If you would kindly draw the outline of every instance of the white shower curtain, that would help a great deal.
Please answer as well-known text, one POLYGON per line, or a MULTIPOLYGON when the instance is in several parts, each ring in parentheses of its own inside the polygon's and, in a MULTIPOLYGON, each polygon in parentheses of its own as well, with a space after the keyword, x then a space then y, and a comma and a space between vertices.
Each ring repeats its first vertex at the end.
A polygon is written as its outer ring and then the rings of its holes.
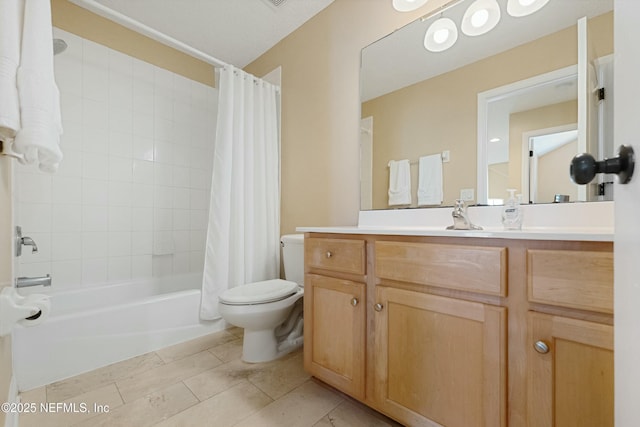
POLYGON ((280 257, 279 231, 280 213, 280 155, 279 142, 277 90, 275 86, 231 66, 226 66, 220 72, 218 117, 214 155, 209 218, 207 234, 200 317, 208 320, 220 318, 218 307, 218 296, 227 289, 250 282, 272 279, 279 277, 280 257))

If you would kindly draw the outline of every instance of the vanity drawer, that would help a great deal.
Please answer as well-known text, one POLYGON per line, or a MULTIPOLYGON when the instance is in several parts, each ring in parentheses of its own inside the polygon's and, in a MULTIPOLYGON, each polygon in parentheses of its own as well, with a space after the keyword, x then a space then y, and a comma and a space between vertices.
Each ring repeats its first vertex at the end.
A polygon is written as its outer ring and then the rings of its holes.
POLYGON ((365 259, 365 240, 345 239, 315 238, 307 238, 305 241, 305 262, 309 267, 346 273, 359 274, 364 275, 366 262, 365 259))
POLYGON ((507 250, 503 247, 486 247, 400 242, 385 242, 375 243, 375 266, 377 278, 387 279, 475 292, 492 295, 506 296, 507 268, 507 250))
POLYGON ((613 313, 613 252, 555 250, 527 250, 527 267, 528 297, 529 301, 534 302, 606 313, 613 313))

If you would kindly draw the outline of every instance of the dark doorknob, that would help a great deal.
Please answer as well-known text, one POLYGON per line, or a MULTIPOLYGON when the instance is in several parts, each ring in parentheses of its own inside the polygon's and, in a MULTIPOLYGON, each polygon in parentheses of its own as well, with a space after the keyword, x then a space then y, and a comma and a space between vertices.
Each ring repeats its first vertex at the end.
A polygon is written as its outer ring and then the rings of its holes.
POLYGON ((600 161, 596 161, 593 156, 587 153, 578 154, 572 160, 570 168, 570 174, 573 181, 578 184, 587 184, 599 173, 612 173, 617 174, 621 184, 626 184, 632 179, 635 162, 635 156, 632 146, 621 145, 619 149, 618 155, 613 158, 600 161))

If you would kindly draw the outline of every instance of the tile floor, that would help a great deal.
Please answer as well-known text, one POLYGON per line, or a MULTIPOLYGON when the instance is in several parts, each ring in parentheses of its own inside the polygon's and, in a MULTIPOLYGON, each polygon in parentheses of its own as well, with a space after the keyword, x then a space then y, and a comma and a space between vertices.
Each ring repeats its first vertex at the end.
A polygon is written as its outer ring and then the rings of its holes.
POLYGON ((23 393, 21 402, 49 403, 50 413, 38 412, 20 415, 20 427, 105 426, 141 427, 148 426, 204 427, 247 426, 253 427, 314 426, 322 427, 341 426, 398 426, 400 425, 312 379, 303 369, 303 353, 298 351, 276 361, 259 364, 247 364, 240 360, 242 345, 242 328, 230 329, 140 356, 23 393), (63 404, 68 408, 76 408, 76 412, 65 412, 63 404), (100 413, 100 409, 108 406, 108 412, 100 413))

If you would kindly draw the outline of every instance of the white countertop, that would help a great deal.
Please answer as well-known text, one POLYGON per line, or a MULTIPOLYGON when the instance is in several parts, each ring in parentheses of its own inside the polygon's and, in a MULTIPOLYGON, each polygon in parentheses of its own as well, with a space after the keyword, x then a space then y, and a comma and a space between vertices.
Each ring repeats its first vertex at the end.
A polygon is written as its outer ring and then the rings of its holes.
POLYGON ((387 235, 418 236, 470 237, 530 240, 555 240, 578 241, 600 241, 609 242, 613 241, 614 233, 612 228, 581 228, 572 229, 562 228, 554 229, 549 227, 533 228, 518 230, 506 230, 494 227, 481 230, 448 230, 444 228, 426 227, 380 226, 368 226, 364 227, 356 226, 344 226, 340 227, 296 227, 297 232, 335 233, 342 234, 364 234, 387 235))
POLYGON ((360 211, 358 225, 350 226, 306 227, 298 227, 296 231, 301 232, 419 236, 471 237, 507 239, 585 241, 597 241, 612 242, 614 238, 614 202, 598 202, 596 203, 576 203, 537 205, 522 205, 524 220, 522 230, 504 230, 500 221, 502 206, 482 207, 469 207, 468 212, 470 220, 475 224, 481 226, 484 230, 449 230, 445 228, 453 223, 451 216, 452 208, 406 209, 371 211, 360 211))

